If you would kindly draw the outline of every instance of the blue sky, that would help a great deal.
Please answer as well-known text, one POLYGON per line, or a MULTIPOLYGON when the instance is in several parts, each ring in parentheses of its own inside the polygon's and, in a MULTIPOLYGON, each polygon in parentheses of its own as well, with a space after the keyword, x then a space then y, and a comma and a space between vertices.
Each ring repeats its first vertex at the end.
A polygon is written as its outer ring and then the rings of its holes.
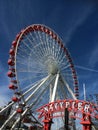
POLYGON ((82 86, 84 82, 86 84, 86 88, 87 94, 91 94, 98 93, 98 79, 97 81, 98 73, 98 20, 98 4, 97 0, 43 0, 0 0, 0 89, 1 87, 0 96, 0 104, 2 104, 2 101, 6 102, 10 99, 12 94, 8 88, 9 83, 9 79, 6 75, 8 68, 7 62, 9 57, 9 50, 11 46, 11 44, 15 37, 18 32, 22 29, 29 25, 37 23, 44 24, 48 26, 57 32, 62 39, 65 45, 69 50, 71 54, 74 61, 79 79, 80 95, 82 99, 83 97, 83 90, 82 86))

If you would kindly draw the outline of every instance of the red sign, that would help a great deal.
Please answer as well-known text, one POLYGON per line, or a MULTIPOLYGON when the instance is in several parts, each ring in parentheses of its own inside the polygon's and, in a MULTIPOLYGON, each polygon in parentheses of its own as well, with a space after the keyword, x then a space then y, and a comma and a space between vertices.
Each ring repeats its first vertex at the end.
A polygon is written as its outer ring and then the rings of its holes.
MULTIPOLYGON (((80 113, 88 114, 93 117, 96 117, 97 119, 98 115, 98 107, 97 105, 93 103, 80 100, 58 100, 54 102, 52 102, 43 106, 36 111, 40 112, 39 118, 41 118, 47 114, 53 115, 52 116, 53 119, 55 117, 58 115, 54 113, 64 112, 64 111, 67 107, 68 111, 72 114, 75 113, 75 115, 78 115, 80 113)), ((61 115, 59 114, 58 116, 62 116, 62 113, 61 115)))

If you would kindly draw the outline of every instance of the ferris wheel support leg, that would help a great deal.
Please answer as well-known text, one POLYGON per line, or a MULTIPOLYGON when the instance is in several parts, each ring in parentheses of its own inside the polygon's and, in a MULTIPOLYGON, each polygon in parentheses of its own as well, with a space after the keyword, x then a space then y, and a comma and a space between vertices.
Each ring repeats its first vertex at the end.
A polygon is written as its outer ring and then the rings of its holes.
MULTIPOLYGON (((30 108, 25 109, 25 111, 21 114, 21 118, 25 115, 34 104, 38 101, 40 96, 42 96, 44 92, 52 81, 53 81, 54 77, 50 80, 49 84, 47 84, 46 88, 41 92, 39 96, 35 101, 36 102, 33 102, 30 106, 30 108)), ((11 130, 15 130, 14 129, 19 121, 20 121, 20 116, 13 125, 11 129, 11 130)), ((40 123, 39 122, 39 124, 40 124, 40 123)))
POLYGON ((0 112, 0 114, 1 114, 9 108, 15 103, 13 102, 10 103, 10 104, 3 108, 0 112))
POLYGON ((33 92, 30 96, 28 96, 25 102, 27 103, 34 95, 38 90, 40 88, 41 88, 44 83, 49 79, 51 75, 48 75, 43 81, 33 92))
MULTIPOLYGON (((20 121, 20 119, 19 117, 13 125, 11 129, 11 130, 15 130, 14 129, 19 121, 20 121)), ((27 109, 22 113, 21 117, 22 117, 27 113, 28 109, 27 109)))
POLYGON ((0 130, 4 130, 6 126, 12 119, 16 114, 17 112, 15 110, 14 112, 5 122, 0 129, 0 130))
POLYGON ((46 78, 43 78, 43 79, 39 81, 39 82, 34 85, 24 93, 23 93, 21 97, 25 96, 27 94, 31 91, 44 80, 46 78))
POLYGON ((92 127, 94 130, 96 130, 95 126, 93 124, 92 127))
POLYGON ((52 97, 53 87, 51 83, 50 86, 50 97, 49 102, 51 102, 52 97))
POLYGON ((64 84, 67 88, 67 89, 71 95, 74 100, 78 100, 77 99, 72 90, 66 81, 65 81, 63 77, 61 75, 62 80, 64 84))
POLYGON ((55 99, 57 87, 59 76, 59 72, 56 77, 54 86, 52 96, 51 101, 52 103, 55 99))

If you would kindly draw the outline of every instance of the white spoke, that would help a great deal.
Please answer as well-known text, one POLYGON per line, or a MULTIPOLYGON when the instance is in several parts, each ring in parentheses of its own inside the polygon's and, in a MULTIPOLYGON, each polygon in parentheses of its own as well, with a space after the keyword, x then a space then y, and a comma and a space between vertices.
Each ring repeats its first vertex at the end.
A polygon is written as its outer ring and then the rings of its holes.
POLYGON ((57 87, 59 76, 59 72, 56 77, 56 78, 53 90, 51 101, 52 102, 55 100, 57 87))
POLYGON ((76 100, 77 99, 74 94, 69 85, 61 75, 62 80, 67 88, 67 89, 71 95, 74 100, 76 100))
MULTIPOLYGON (((41 84, 41 81, 42 82, 47 78, 45 78, 43 79, 39 82, 32 86, 32 87, 22 94, 22 96, 24 96, 29 93, 29 92, 40 84, 41 84)), ((30 84, 30 86, 31 86, 31 85, 30 84)))
POLYGON ((44 93, 45 91, 48 87, 51 82, 54 78, 54 76, 52 79, 46 87, 40 94, 35 101, 31 104, 29 108, 26 108, 24 112, 21 114, 21 118, 19 117, 15 123, 13 125, 11 129, 12 130, 13 130, 22 117, 29 111, 32 106, 38 102, 40 96, 41 97, 44 93))
MULTIPOLYGON (((19 121, 20 121, 20 118, 18 118, 13 125, 12 124, 11 130, 15 130, 14 129, 19 121)), ((21 114, 21 118, 27 113, 29 109, 27 107, 24 112, 21 114)))
POLYGON ((10 116, 5 122, 0 129, 0 130, 4 130, 6 126, 13 118, 17 113, 15 110, 11 116, 10 114, 10 116))
POLYGON ((29 97, 24 101, 27 102, 33 97, 33 96, 36 92, 36 90, 37 92, 39 88, 43 86, 42 85, 50 78, 50 74, 48 77, 46 77, 44 81, 32 92, 30 96, 29 94, 29 97))
POLYGON ((0 114, 1 114, 10 108, 14 103, 15 102, 11 102, 10 104, 3 108, 2 109, 0 112, 0 114))

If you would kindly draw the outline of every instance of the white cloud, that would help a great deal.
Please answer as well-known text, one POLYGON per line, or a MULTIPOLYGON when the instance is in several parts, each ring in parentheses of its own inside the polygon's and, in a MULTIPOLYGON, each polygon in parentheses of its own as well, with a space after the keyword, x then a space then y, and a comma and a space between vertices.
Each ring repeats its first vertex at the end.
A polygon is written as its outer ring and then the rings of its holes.
POLYGON ((93 5, 89 4, 91 5, 86 6, 82 9, 81 9, 77 12, 79 13, 75 12, 77 14, 73 14, 73 16, 71 20, 72 21, 68 21, 70 22, 69 27, 66 31, 65 41, 67 44, 70 40, 72 36, 79 26, 81 26, 85 21, 91 14, 94 10, 94 5, 92 4, 93 5), (75 15, 78 14, 77 16, 75 15))

